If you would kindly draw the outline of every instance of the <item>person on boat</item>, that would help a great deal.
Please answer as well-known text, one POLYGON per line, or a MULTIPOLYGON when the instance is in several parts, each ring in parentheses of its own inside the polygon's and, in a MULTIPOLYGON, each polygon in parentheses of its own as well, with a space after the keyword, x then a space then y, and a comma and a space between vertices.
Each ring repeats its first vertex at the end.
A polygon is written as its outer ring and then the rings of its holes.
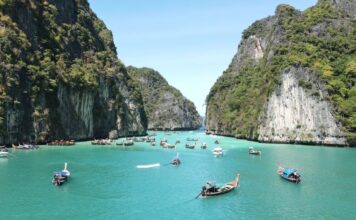
POLYGON ((208 181, 204 187, 205 187, 205 192, 216 192, 217 190, 217 188, 216 188, 214 183, 210 181, 208 181))

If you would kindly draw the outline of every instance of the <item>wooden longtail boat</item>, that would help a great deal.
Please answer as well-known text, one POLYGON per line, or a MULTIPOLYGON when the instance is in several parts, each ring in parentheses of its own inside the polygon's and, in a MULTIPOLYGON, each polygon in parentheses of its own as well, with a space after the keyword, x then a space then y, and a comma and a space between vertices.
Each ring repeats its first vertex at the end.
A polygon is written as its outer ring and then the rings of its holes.
POLYGON ((184 146, 189 149, 194 149, 196 145, 197 144, 188 144, 188 143, 184 146))
POLYGON ((180 159, 179 158, 179 153, 177 153, 177 155, 171 162, 171 164, 175 166, 179 166, 181 163, 180 159))
POLYGON ((59 186, 66 182, 67 181, 71 174, 70 173, 67 169, 67 163, 64 164, 64 169, 62 171, 56 172, 55 172, 53 176, 52 183, 57 186, 59 186))
POLYGON ((213 149, 213 154, 215 157, 219 157, 223 155, 223 149, 221 147, 217 147, 213 149))
POLYGON ((125 146, 130 146, 134 145, 134 142, 131 140, 129 140, 125 142, 122 144, 125 146))
POLYGON ((202 191, 201 192, 196 198, 200 196, 205 197, 221 195, 232 191, 237 187, 239 186, 239 184, 240 174, 237 174, 237 175, 233 181, 220 185, 214 183, 210 181, 209 181, 202 187, 202 191))
POLYGON ((301 176, 298 172, 297 174, 297 170, 292 168, 283 168, 283 167, 279 165, 277 172, 282 178, 291 182, 298 183, 301 181, 301 176))
POLYGON ((256 155, 261 155, 262 152, 258 150, 256 150, 251 147, 249 149, 249 154, 256 155))
POLYGON ((6 151, 1 151, 0 149, 0 158, 3 157, 7 157, 9 153, 6 151))

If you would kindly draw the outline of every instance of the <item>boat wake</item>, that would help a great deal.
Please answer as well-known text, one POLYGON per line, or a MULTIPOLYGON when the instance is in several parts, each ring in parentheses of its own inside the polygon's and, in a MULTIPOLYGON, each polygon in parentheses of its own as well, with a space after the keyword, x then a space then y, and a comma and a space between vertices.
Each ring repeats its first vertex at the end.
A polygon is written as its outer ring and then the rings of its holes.
POLYGON ((135 167, 141 169, 154 168, 162 166, 160 164, 160 163, 155 163, 157 164, 150 164, 142 165, 138 165, 135 167))

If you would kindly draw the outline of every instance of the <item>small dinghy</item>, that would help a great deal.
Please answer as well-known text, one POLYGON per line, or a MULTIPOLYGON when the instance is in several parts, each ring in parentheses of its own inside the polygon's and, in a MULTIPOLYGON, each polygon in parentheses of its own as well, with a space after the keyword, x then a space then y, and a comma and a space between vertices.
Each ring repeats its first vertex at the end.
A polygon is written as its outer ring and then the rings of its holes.
POLYGON ((282 178, 291 182, 298 183, 301 181, 301 176, 298 172, 297 174, 297 170, 292 168, 283 168, 280 164, 277 171, 277 172, 282 178))
POLYGON ((140 165, 135 166, 140 169, 144 169, 151 168, 160 167, 160 163, 156 163, 154 164, 140 165))
POLYGON ((59 186, 66 182, 67 181, 71 174, 70 173, 67 169, 67 163, 64 164, 64 169, 62 171, 56 172, 55 172, 53 176, 52 183, 57 186, 59 186))

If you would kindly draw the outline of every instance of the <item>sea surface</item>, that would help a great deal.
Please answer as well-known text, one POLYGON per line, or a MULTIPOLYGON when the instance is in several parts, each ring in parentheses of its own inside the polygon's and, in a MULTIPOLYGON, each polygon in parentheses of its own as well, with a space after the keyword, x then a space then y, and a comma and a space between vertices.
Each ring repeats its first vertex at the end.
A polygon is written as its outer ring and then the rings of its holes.
POLYGON ((66 147, 43 146, 39 149, 27 151, 13 150, 8 158, 0 158, 0 219, 147 219, 356 219, 356 149, 312 146, 275 144, 264 144, 231 138, 211 136, 198 131, 169 133, 157 132, 156 140, 166 138, 170 144, 178 140, 182 142, 174 149, 163 149, 158 145, 154 147, 144 142, 128 147, 91 145, 89 141, 66 147), (195 199, 201 188, 208 179, 221 183, 231 181, 237 173, 241 174, 240 187, 225 195, 202 199, 195 199), (302 174, 302 182, 298 184, 288 182, 279 177, 276 172, 279 163, 287 167, 295 168, 302 174), (63 169, 64 162, 68 162, 68 168, 73 175, 63 186, 57 187, 51 184, 52 172, 63 169), (213 156, 212 149, 219 145, 213 144, 216 139, 221 141, 220 145, 224 150, 224 156, 219 158, 213 156), (199 138, 195 150, 185 149, 186 138, 199 138), (169 163, 178 151, 183 164, 178 167, 171 166, 169 163), (160 163, 160 168, 138 169, 136 165, 149 164, 160 163), (248 155, 248 149, 252 146, 262 151, 262 156, 248 155), (201 142, 206 142, 208 146, 206 150, 200 149, 201 142))

